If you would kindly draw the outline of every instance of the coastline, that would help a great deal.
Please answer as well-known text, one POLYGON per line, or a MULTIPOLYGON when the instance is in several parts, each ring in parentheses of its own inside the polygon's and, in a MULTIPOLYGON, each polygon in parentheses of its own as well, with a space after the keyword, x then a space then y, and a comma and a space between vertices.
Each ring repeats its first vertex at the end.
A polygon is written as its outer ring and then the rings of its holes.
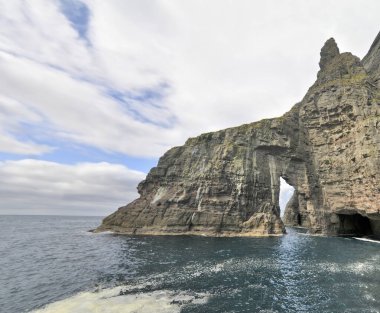
POLYGON ((251 232, 232 232, 199 231, 188 231, 176 232, 170 231, 148 230, 139 230, 127 231, 124 229, 117 229, 119 230, 111 229, 94 229, 88 231, 97 234, 106 233, 110 233, 120 235, 145 236, 196 236, 200 237, 223 238, 250 237, 254 238, 279 237, 286 235, 286 233, 277 233, 270 234, 257 231, 251 232))

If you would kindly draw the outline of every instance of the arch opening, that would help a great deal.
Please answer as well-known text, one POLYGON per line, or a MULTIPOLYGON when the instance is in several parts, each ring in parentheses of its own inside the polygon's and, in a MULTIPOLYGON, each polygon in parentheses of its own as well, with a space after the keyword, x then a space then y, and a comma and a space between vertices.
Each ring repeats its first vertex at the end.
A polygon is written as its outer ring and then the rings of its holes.
POLYGON ((294 193, 295 190, 294 187, 287 183, 285 179, 282 177, 280 177, 280 188, 279 201, 280 213, 280 217, 283 219, 285 211, 285 209, 288 203, 292 197, 294 193))

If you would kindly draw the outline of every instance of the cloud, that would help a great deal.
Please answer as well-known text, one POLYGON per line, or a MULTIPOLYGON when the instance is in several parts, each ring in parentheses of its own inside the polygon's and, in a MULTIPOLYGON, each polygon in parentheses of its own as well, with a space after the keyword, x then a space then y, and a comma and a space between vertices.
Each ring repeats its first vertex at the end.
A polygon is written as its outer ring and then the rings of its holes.
POLYGON ((16 136, 21 136, 23 132, 21 125, 28 121, 36 123, 41 122, 40 117, 31 110, 12 99, 0 95, 0 125, 3 127, 0 127, 0 152, 5 152, 17 154, 36 155, 41 155, 50 152, 55 149, 47 145, 37 143, 26 140, 19 140, 16 136))
POLYGON ((39 155, 51 152, 53 149, 46 145, 39 145, 32 142, 22 142, 5 133, 0 132, 0 152, 4 152, 9 153, 27 155, 39 155))
MULTIPOLYGON (((0 93, 14 102, 21 104, 20 113, 20 119, 27 122, 29 127, 37 130, 49 138, 59 138, 92 146, 108 151, 115 151, 131 155, 156 156, 177 136, 176 132, 166 128, 158 126, 152 123, 145 123, 134 118, 124 109, 122 104, 107 96, 105 90, 86 81, 74 79, 65 72, 48 68, 32 61, 0 52, 0 93), (31 110, 35 115, 30 115, 31 110)), ((156 120, 160 120, 159 115, 156 120)))
POLYGON ((137 198, 136 184, 145 178, 145 173, 132 170, 122 165, 105 163, 82 163, 74 165, 67 165, 51 162, 28 159, 0 162, 0 175, 4 182, 0 184, 1 214, 55 214, 76 215, 103 215, 111 213, 118 207, 137 198))
MULTIPOLYGON (((361 49, 367 50, 378 29, 376 14, 369 10, 361 11, 361 7, 350 2, 337 1, 326 10, 326 4, 301 1, 241 1, 237 2, 225 1, 175 1, 158 1, 153 4, 142 1, 113 1, 111 5, 108 1, 87 1, 92 13, 90 36, 100 59, 106 60, 110 80, 119 87, 143 84, 154 84, 154 80, 165 80, 172 88, 172 93, 166 100, 167 106, 179 120, 176 129, 182 129, 184 134, 191 135, 282 114, 301 99, 316 77, 320 49, 326 39, 332 36, 339 37, 352 23, 351 16, 364 20, 368 27, 358 28, 355 35, 369 38, 361 49), (370 28, 376 31, 372 34, 368 33, 370 28), (118 59, 118 54, 124 58, 118 59)), ((373 1, 368 4, 374 9, 380 6, 373 1)))
POLYGON ((8 142, 0 142, 0 149, 15 153, 40 154, 49 152, 51 143, 58 139, 133 156, 158 157, 170 146, 182 144, 187 137, 264 118, 281 115, 302 97, 315 78, 318 67, 319 50, 326 39, 335 36, 342 51, 349 50, 362 57, 378 31, 378 13, 380 6, 378 0, 368 0, 365 7, 356 1, 336 1, 326 6, 325 1, 311 2, 293 0, 275 1, 170 1, 37 0, 32 2, 0 0, 0 94, 24 107, 16 125, 0 124, 0 134, 6 134, 8 142))

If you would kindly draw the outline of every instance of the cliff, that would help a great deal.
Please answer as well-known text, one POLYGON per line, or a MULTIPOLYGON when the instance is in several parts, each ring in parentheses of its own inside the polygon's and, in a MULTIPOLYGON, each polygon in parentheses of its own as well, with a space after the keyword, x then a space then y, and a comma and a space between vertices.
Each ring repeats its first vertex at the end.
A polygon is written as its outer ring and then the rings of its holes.
POLYGON ((191 138, 182 146, 172 148, 161 157, 157 165, 138 186, 139 198, 104 219, 97 231, 111 230, 116 232, 132 234, 200 234, 222 236, 243 236, 280 235, 286 231, 279 213, 279 198, 280 176, 296 189, 285 210, 284 224, 308 227, 314 233, 333 234, 380 235, 380 33, 363 61, 349 53, 340 53, 334 39, 328 39, 321 51, 320 68, 316 81, 301 101, 282 117, 264 120, 191 138))

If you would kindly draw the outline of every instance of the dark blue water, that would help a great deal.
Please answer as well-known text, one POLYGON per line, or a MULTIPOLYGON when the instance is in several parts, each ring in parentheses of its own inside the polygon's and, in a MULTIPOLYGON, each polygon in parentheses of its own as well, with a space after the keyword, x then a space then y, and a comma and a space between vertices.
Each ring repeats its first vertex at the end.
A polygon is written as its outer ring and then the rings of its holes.
POLYGON ((135 237, 106 234, 92 234, 85 231, 100 224, 100 218, 87 217, 5 216, 0 216, 0 312, 27 312, 41 308, 50 303, 42 312, 225 312, 334 312, 380 312, 380 244, 360 241, 354 239, 315 237, 298 233, 290 229, 288 235, 282 237, 262 238, 215 238, 179 236, 135 237))

